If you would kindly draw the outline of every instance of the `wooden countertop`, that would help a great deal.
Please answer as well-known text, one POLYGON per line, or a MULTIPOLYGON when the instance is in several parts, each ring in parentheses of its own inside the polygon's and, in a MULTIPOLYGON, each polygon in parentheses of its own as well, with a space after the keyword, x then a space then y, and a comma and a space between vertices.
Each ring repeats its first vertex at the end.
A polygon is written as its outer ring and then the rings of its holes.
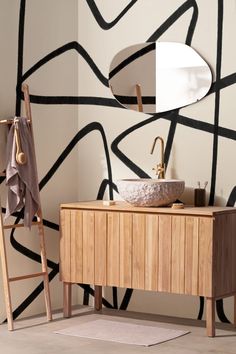
POLYGON ((130 212, 153 213, 166 214, 189 215, 212 216, 221 214, 232 213, 236 213, 236 207, 219 207, 215 206, 211 207, 212 206, 203 207, 185 206, 184 209, 173 209, 170 207, 135 207, 125 202, 121 201, 116 201, 114 205, 109 206, 103 205, 103 201, 99 201, 91 201, 72 203, 64 203, 59 206, 63 209, 77 209, 92 210, 111 211, 130 212))

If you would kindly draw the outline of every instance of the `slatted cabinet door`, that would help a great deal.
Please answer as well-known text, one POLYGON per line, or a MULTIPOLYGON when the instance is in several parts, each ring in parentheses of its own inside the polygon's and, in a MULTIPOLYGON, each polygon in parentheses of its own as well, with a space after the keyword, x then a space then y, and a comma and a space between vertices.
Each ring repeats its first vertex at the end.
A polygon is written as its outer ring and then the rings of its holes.
POLYGON ((185 281, 185 216, 172 216, 171 229, 171 236, 172 234, 171 241, 171 292, 176 293, 184 293, 185 281))
POLYGON ((159 243, 158 272, 158 290, 162 291, 171 292, 171 243, 172 239, 171 230, 171 215, 159 215, 159 243))
POLYGON ((94 253, 95 245, 95 220, 94 211, 83 211, 83 230, 82 234, 83 240, 83 281, 84 284, 94 284, 95 279, 94 274, 94 257, 95 251, 94 253))
POLYGON ((159 219, 158 215, 146 215, 146 223, 145 228, 146 226, 145 239, 145 290, 157 291, 158 287, 158 266, 159 256, 158 252, 159 246, 159 219))
POLYGON ((107 286, 118 286, 120 283, 120 234, 119 219, 120 221, 119 213, 115 212, 111 213, 108 212, 107 215, 107 282, 107 286))
POLYGON ((94 248, 94 284, 97 285, 106 285, 106 281, 107 275, 106 277, 107 267, 106 257, 107 255, 107 214, 108 213, 99 211, 95 213, 95 217, 94 240, 95 243, 94 248))
POLYGON ((199 235, 198 237, 199 229, 199 218, 195 217, 188 216, 184 219, 186 220, 185 229, 185 287, 184 294, 198 295, 198 288, 199 266, 199 261, 198 257, 199 253, 199 235))
POLYGON ((132 288, 137 289, 144 289, 145 279, 145 224, 146 226, 145 214, 135 214, 137 213, 133 214, 133 231, 132 258, 132 288))
MULTIPOLYGON (((183 211, 164 208, 136 208, 117 202, 117 206, 105 208, 99 201, 87 203, 77 203, 62 207, 60 217, 61 228, 60 251, 60 276, 64 284, 64 314, 68 317, 71 311, 71 288, 70 283, 80 283, 95 285, 95 299, 96 309, 100 309, 101 303, 101 286, 110 286, 203 296, 206 298, 206 310, 207 332, 209 336, 215 336, 214 320, 216 299, 234 295, 236 307, 236 279, 234 272, 236 265, 236 208, 226 208, 216 207, 196 208, 186 207, 183 211)), ((233 317, 236 324, 236 309, 233 317)))
POLYGON ((132 288, 132 250, 133 236, 132 213, 120 213, 120 258, 119 256, 120 262, 120 287, 132 288))
MULTIPOLYGON (((60 272, 61 279, 66 282, 93 284, 103 286, 112 286, 184 294, 200 295, 211 297, 213 293, 213 277, 212 273, 213 265, 213 218, 201 217, 166 215, 160 215, 140 213, 128 213, 82 210, 71 210, 61 209, 60 272)), ((225 288, 230 292, 232 281, 223 279, 225 275, 220 270, 222 263, 229 262, 234 236, 233 231, 222 238, 221 233, 217 240, 215 251, 220 263, 216 266, 219 270, 215 277, 220 279, 225 288), (226 249, 227 257, 222 253, 221 248, 226 249), (224 243, 229 239, 227 248, 224 243)), ((224 220, 217 223, 219 230, 224 224, 224 220)), ((231 256, 231 267, 233 263, 233 256, 231 256)))
POLYGON ((198 286, 198 294, 209 297, 213 297, 213 277, 212 279, 213 271, 213 222, 212 218, 202 217, 199 220, 199 248, 198 263, 199 267, 198 286))
POLYGON ((78 283, 82 283, 83 281, 83 251, 82 253, 83 245, 83 236, 82 232, 83 224, 83 211, 71 210, 70 215, 70 225, 71 247, 71 252, 70 250, 71 258, 71 282, 78 283))
MULTIPOLYGON (((236 289, 236 278, 235 274, 236 266, 236 256, 235 252, 236 248, 236 219, 234 214, 230 214, 228 215, 220 216, 215 220, 214 225, 214 253, 213 257, 214 261, 214 267, 213 278, 215 285, 215 296, 219 296, 220 294, 231 293, 236 289), (234 276, 230 276, 231 273, 234 276)), ((235 314, 236 317, 236 311, 235 314)))

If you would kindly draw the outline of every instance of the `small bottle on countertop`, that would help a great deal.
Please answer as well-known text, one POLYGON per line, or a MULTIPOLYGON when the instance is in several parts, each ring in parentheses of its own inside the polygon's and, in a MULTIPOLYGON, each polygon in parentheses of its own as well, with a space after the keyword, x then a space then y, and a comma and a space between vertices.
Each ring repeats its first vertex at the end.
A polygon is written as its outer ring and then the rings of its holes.
POLYGON ((205 206, 206 200, 206 187, 208 183, 209 182, 205 182, 204 187, 205 188, 201 188, 200 186, 200 182, 198 182, 198 188, 194 189, 194 204, 196 207, 200 207, 205 206))

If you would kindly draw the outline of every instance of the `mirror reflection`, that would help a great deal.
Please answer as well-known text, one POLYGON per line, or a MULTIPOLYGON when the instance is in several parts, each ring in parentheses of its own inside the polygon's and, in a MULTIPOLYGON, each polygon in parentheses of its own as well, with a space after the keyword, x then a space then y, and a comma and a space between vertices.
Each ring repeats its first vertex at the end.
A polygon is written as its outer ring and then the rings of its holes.
POLYGON ((163 112, 182 107, 198 101, 206 95, 210 88, 212 80, 212 76, 211 71, 208 65, 198 53, 192 48, 184 44, 175 42, 158 42, 154 43, 147 43, 137 44, 126 48, 119 52, 113 59, 110 67, 109 80, 110 87, 115 98, 126 108, 146 113, 152 113, 163 112))

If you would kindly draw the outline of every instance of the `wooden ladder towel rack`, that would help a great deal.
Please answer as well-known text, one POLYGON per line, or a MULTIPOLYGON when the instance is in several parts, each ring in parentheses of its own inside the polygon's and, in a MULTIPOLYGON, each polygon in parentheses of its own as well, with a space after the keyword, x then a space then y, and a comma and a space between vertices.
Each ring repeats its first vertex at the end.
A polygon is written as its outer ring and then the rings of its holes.
MULTIPOLYGON (((15 277, 9 277, 7 257, 5 239, 5 235, 4 230, 25 227, 23 223, 15 224, 4 224, 2 215, 2 211, 0 209, 0 253, 2 269, 3 283, 8 327, 10 331, 14 330, 13 319, 12 306, 10 284, 11 282, 23 280, 42 276, 44 284, 44 293, 46 309, 47 318, 48 322, 52 320, 51 304, 47 263, 45 241, 43 221, 41 203, 39 209, 36 215, 37 221, 32 222, 32 226, 37 226, 40 240, 40 245, 41 261, 42 271, 38 273, 34 273, 15 277)), ((34 138, 32 122, 32 118, 30 102, 29 89, 28 85, 24 84, 22 86, 22 90, 24 94, 24 98, 26 118, 27 118, 30 124, 31 131, 33 144, 33 154, 35 154, 34 138)), ((3 124, 12 124, 14 119, 8 119, 6 120, 1 120, 0 123, 3 124)), ((38 179, 36 182, 38 183, 38 179)))

